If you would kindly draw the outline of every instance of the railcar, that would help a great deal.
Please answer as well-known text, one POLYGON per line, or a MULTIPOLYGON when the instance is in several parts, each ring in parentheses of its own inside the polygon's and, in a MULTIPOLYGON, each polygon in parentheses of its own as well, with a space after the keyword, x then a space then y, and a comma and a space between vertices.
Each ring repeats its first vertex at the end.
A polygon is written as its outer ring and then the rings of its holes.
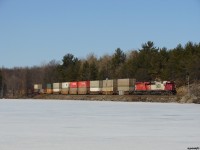
POLYGON ((70 82, 62 82, 62 85, 61 94, 65 95, 70 93, 69 92, 70 82))
POLYGON ((90 81, 79 81, 78 84, 78 95, 83 95, 90 94, 90 81))
POLYGON ((102 94, 103 81, 101 80, 97 80, 93 81, 90 81, 90 94, 93 95, 98 95, 102 94))
POLYGON ((162 82, 158 81, 155 81, 151 82, 136 82, 135 87, 134 94, 143 94, 158 95, 160 94, 165 95, 163 94, 167 95, 172 94, 176 94, 176 87, 174 82, 172 81, 164 81, 162 82))
POLYGON ((103 93, 105 95, 116 95, 117 93, 117 80, 115 79, 108 79, 110 80, 106 79, 108 80, 103 80, 102 94, 103 93))
POLYGON ((37 94, 42 93, 43 89, 42 88, 42 84, 34 84, 34 88, 33 86, 34 90, 34 93, 37 94))
POLYGON ((62 85, 61 83, 53 83, 53 94, 60 94, 61 93, 62 85))
POLYGON ((78 93, 78 82, 70 82, 69 90, 69 94, 72 95, 77 95, 78 93))
POLYGON ((135 88, 135 79, 118 79, 117 82, 117 87, 118 95, 128 95, 133 93, 135 88))

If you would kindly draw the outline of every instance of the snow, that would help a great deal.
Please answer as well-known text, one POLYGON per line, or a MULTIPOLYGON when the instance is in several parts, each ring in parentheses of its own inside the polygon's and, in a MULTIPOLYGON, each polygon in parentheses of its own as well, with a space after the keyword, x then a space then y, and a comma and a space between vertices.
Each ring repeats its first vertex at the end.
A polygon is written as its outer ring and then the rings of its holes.
POLYGON ((200 105, 190 104, 183 104, 169 103, 165 104, 159 103, 110 102, 90 101, 36 100, 0 100, 0 150, 83 150, 142 150, 146 149, 151 150, 155 150, 159 149, 166 150, 172 149, 177 150, 187 150, 188 147, 200 147, 200 105))

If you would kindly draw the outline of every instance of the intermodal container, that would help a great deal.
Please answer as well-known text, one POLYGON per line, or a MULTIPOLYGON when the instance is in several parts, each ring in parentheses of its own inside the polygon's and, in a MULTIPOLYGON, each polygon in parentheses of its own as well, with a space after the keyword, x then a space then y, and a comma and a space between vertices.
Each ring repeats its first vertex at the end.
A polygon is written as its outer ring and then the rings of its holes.
POLYGON ((78 82, 70 82, 69 86, 70 86, 69 90, 69 94, 76 95, 78 91, 78 82))
POLYGON ((78 84, 78 94, 82 95, 85 94, 89 94, 90 88, 90 81, 79 81, 78 84))
POLYGON ((98 80, 94 81, 90 81, 90 94, 102 94, 103 81, 101 79, 100 81, 98 80))
POLYGON ((42 84, 34 84, 34 93, 40 93, 41 90, 42 92, 42 84))
POLYGON ((46 89, 52 89, 52 84, 48 83, 46 87, 48 88, 46 89))
POLYGON ((45 86, 47 87, 46 90, 47 95, 48 94, 52 94, 53 92, 52 88, 52 84, 49 83, 45 86))
POLYGON ((133 92, 134 92, 135 86, 135 79, 119 79, 117 80, 118 90, 118 94, 120 95, 129 94, 133 92))
POLYGON ((103 84, 102 93, 106 95, 118 94, 117 93, 117 80, 115 79, 111 80, 103 80, 103 84))
POLYGON ((53 93, 56 94, 60 94, 61 92, 61 85, 63 84, 59 83, 53 83, 53 93))
POLYGON ((69 94, 70 82, 63 82, 62 85, 61 93, 64 94, 69 94))

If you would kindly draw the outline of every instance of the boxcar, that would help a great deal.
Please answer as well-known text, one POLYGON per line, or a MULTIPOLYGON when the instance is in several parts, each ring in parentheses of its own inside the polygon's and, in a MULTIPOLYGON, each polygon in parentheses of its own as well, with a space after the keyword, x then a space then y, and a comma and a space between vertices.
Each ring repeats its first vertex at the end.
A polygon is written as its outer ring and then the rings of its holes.
POLYGON ((70 84, 70 82, 62 82, 62 85, 61 94, 69 94, 70 84))
POLYGON ((135 79, 130 79, 126 78, 128 79, 119 79, 117 80, 118 90, 117 88, 118 92, 119 95, 125 95, 123 94, 127 95, 133 93, 135 88, 135 79))
POLYGON ((117 91, 117 80, 115 79, 111 80, 103 80, 103 84, 102 93, 106 95, 118 94, 117 91))
POLYGON ((46 94, 52 94, 53 92, 52 88, 52 84, 48 83, 46 86, 46 94))
POLYGON ((61 83, 53 83, 53 93, 56 94, 60 94, 61 92, 61 83))
POLYGON ((78 94, 81 95, 85 94, 89 94, 90 88, 90 81, 79 81, 78 84, 78 94))
POLYGON ((39 93, 37 94, 41 93, 42 89, 42 84, 34 84, 34 93, 39 93))
POLYGON ((74 95, 76 95, 78 91, 78 82, 70 82, 70 85, 69 94, 74 95))
POLYGON ((90 81, 90 94, 102 94, 103 81, 101 80, 98 80, 94 81, 90 81))

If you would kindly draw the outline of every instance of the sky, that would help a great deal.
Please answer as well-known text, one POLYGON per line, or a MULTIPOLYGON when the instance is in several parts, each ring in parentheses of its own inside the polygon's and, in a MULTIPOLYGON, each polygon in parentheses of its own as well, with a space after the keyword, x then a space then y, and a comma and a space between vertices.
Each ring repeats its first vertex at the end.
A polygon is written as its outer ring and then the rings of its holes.
POLYGON ((113 54, 117 48, 121 48, 125 52, 132 50, 137 50, 141 48, 141 45, 149 41, 153 41, 156 47, 160 47, 175 48, 179 43, 184 45, 189 41, 196 43, 200 43, 200 0, 97 0, 12 0, 0 0, 0 66, 9 68, 18 67, 22 67, 40 65, 50 62, 51 60, 62 61, 63 56, 69 53, 80 59, 85 58, 91 53, 98 57, 113 54))

